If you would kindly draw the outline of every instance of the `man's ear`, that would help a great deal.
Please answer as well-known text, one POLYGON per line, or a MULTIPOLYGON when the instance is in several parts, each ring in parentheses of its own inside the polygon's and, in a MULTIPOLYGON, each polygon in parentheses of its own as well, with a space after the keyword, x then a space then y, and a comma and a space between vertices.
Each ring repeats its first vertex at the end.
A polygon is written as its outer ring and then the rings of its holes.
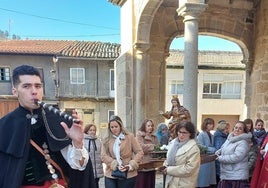
POLYGON ((13 95, 18 96, 17 90, 14 86, 12 89, 12 91, 13 95))

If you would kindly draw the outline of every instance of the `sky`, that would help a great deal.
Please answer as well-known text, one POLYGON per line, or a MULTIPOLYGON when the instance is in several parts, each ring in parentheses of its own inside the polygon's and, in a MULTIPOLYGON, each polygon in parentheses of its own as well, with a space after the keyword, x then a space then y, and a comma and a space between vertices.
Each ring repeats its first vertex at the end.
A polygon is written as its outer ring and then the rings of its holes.
MULTIPOLYGON (((103 42, 120 43, 120 7, 114 5, 106 0, 66 0, 68 1, 58 0, 0 0, 0 30, 7 31, 12 35, 14 34, 19 36, 23 39, 60 40, 100 41, 103 42)), ((209 37, 199 37, 199 50, 211 50, 234 51, 241 51, 238 45, 223 39, 218 39, 214 37, 209 37)), ((171 46, 172 49, 178 49, 183 50, 184 46, 182 37, 174 40, 171 46)))

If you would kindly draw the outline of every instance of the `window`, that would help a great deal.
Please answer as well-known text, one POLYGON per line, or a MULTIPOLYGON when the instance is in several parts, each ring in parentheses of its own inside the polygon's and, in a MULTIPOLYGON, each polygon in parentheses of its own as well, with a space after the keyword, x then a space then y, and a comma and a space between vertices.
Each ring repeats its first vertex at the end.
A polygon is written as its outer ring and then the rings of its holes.
POLYGON ((169 80, 168 83, 168 94, 172 95, 177 94, 183 94, 183 85, 182 81, 174 80, 169 80))
POLYGON ((83 68, 70 68, 70 80, 71 84, 85 84, 85 69, 83 68))
POLYGON ((237 99, 241 98, 241 84, 243 83, 239 82, 225 82, 223 85, 222 94, 222 98, 227 99, 237 99))
POLYGON ((114 69, 110 69, 110 90, 109 88, 110 97, 114 97, 115 95, 115 84, 114 73, 114 69))
POLYGON ((1 82, 6 81, 10 81, 10 69, 6 67, 0 67, 0 80, 1 82))
POLYGON ((205 74, 204 76, 203 91, 203 98, 218 99, 240 99, 241 97, 241 92, 243 75, 241 74, 205 74))
POLYGON ((108 121, 110 121, 110 119, 113 115, 114 117, 114 110, 108 110, 108 121))
POLYGON ((218 99, 221 98, 221 90, 222 84, 220 83, 204 83, 203 86, 203 98, 214 98, 218 99))

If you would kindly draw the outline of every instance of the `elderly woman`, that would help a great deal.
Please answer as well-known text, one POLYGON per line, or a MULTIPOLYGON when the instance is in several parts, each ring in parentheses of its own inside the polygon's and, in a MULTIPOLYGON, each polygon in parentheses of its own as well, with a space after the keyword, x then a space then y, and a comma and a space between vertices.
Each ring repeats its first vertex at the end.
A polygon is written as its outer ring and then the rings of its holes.
MULTIPOLYGON (((216 150, 220 149, 222 145, 223 145, 227 138, 229 133, 230 125, 229 123, 224 120, 220 120, 218 123, 217 129, 214 134, 214 146, 216 150)), ((217 185, 220 180, 220 165, 219 161, 215 161, 216 167, 216 175, 217 185)))
POLYGON ((217 150, 215 154, 219 156, 217 159, 220 163, 221 172, 220 173, 220 181, 217 188, 245 188, 249 186, 248 181, 249 176, 248 157, 248 153, 250 149, 249 144, 251 140, 251 134, 248 134, 248 130, 245 123, 242 121, 238 121, 235 125, 233 131, 229 135, 226 141, 222 146, 221 149, 217 150))
POLYGON ((159 123, 157 129, 156 134, 158 142, 161 146, 164 145, 168 145, 169 140, 170 138, 170 134, 168 128, 168 126, 164 123, 159 123))
MULTIPOLYGON (((142 161, 142 163, 147 163, 151 161, 152 157, 151 153, 158 144, 158 142, 157 137, 153 134, 154 132, 154 125, 153 121, 149 119, 145 119, 142 124, 136 136, 136 138, 143 150, 144 154, 142 161)), ((136 182, 135 188, 142 188, 140 187, 149 188, 155 188, 155 180, 156 176, 155 169, 153 168, 145 168, 147 169, 142 169, 138 171, 138 174, 136 182)))
POLYGON ((117 116, 113 116, 110 120, 108 124, 108 135, 103 139, 101 153, 101 157, 102 161, 106 164, 105 174, 105 187, 114 188, 129 188, 134 187, 136 179, 137 173, 138 165, 141 160, 143 156, 143 152, 141 147, 135 138, 133 134, 124 129, 124 127, 121 118, 117 116), (117 170, 128 173, 126 178, 119 177, 115 177, 112 172, 114 172, 117 170))
POLYGON ((195 140, 196 130, 194 125, 190 122, 182 121, 177 125, 175 130, 177 137, 171 141, 169 149, 167 153, 167 158, 163 165, 167 168, 162 169, 162 172, 167 175, 167 178, 165 188, 195 188, 196 186, 198 173, 200 165, 200 151, 198 146, 195 140))

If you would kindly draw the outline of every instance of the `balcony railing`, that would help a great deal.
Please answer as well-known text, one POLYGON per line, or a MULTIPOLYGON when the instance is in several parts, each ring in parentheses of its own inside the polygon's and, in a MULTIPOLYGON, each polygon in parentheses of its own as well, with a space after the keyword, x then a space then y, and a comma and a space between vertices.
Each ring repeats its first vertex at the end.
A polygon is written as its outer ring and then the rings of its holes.
POLYGON ((82 97, 84 98, 88 97, 99 98, 109 98, 114 97, 109 93, 111 93, 109 87, 110 89, 110 83, 108 82, 103 81, 98 83, 98 85, 96 81, 91 81, 87 80, 86 79, 85 84, 70 84, 70 81, 68 80, 64 81, 61 81, 59 87, 59 96, 62 97, 82 97))

